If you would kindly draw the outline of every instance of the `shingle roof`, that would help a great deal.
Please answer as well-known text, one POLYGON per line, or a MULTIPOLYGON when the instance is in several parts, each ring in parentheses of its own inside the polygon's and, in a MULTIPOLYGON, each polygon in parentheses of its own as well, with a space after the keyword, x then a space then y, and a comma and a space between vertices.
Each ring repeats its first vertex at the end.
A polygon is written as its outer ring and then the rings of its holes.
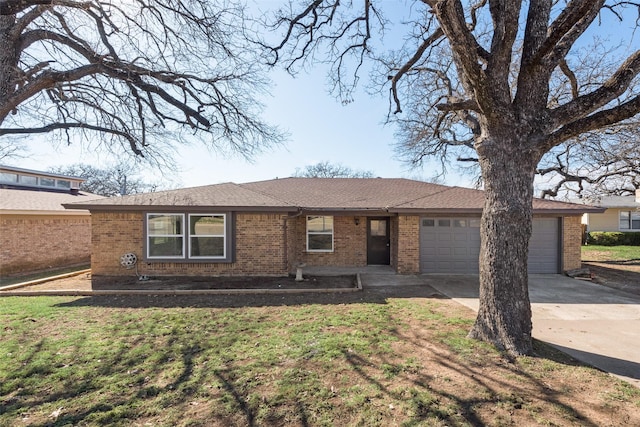
POLYGON ((84 192, 80 192, 73 194, 69 192, 43 191, 31 190, 9 189, 0 188, 0 213, 33 213, 37 214, 52 213, 61 214, 70 213, 61 205, 74 202, 87 203, 96 199, 103 199, 102 196, 84 192))
POLYGON ((75 209, 78 205, 86 208, 110 206, 135 209, 142 207, 147 208, 151 206, 162 207, 179 207, 183 206, 194 207, 207 207, 214 206, 224 208, 288 208, 296 211, 296 207, 274 197, 256 192, 234 183, 219 184, 174 190, 129 195, 109 198, 80 204, 73 203, 67 206, 75 209))
MULTIPOLYGON (((459 187, 453 187, 405 179, 369 178, 285 178, 240 184, 229 183, 105 199, 92 202, 65 205, 69 208, 148 210, 150 206, 175 209, 182 206, 227 208, 231 210, 267 210, 296 211, 300 209, 311 211, 373 211, 398 213, 403 212, 481 212, 484 204, 484 195, 482 191, 459 187)), ((533 204, 534 212, 548 212, 572 214, 602 210, 578 204, 536 199, 533 204)))

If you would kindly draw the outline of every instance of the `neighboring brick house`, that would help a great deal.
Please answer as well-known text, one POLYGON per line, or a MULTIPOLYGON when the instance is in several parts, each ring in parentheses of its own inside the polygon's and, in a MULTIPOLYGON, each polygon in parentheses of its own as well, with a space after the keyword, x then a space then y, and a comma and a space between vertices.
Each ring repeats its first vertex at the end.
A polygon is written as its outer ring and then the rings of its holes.
MULTIPOLYGON (((314 178, 287 178, 241 184, 230 183, 113 198, 84 203, 64 204, 67 209, 89 209, 92 214, 92 272, 94 277, 128 275, 133 274, 121 265, 121 256, 130 253, 137 255, 137 274, 155 276, 288 275, 301 263, 310 266, 361 267, 369 265, 389 265, 399 274, 438 273, 477 273, 478 267, 480 217, 484 200, 482 191, 402 179, 314 178)), ((535 199, 533 233, 530 248, 529 266, 532 273, 557 273, 580 266, 580 218, 583 213, 600 211, 583 205, 535 199)))
POLYGON ((89 263, 91 250, 91 220, 89 210, 65 210, 61 204, 100 198, 100 196, 79 191, 79 186, 84 179, 0 165, 0 276, 16 275, 85 264, 89 263))

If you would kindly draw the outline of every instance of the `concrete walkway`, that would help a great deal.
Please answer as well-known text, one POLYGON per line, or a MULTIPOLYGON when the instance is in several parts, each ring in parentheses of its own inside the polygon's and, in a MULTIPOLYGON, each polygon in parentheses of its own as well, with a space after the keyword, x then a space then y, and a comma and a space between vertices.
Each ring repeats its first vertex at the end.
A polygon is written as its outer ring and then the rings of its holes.
MULTIPOLYGON (((610 373, 640 387, 640 296, 635 295, 560 275, 530 275, 530 294, 533 316, 533 337, 548 343, 577 359, 610 373)), ((428 284, 442 293, 477 312, 478 308, 478 290, 479 284, 477 275, 460 275, 456 276, 422 275, 423 283, 428 284)), ((363 277, 363 284, 367 286, 367 280, 363 277)))

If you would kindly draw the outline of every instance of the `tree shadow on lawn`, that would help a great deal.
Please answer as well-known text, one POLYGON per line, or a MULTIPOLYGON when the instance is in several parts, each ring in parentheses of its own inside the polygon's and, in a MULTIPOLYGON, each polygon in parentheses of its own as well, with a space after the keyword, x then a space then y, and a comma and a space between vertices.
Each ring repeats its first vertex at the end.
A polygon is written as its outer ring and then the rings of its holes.
MULTIPOLYGON (((366 401, 359 410, 372 412, 371 417, 379 416, 385 402, 407 402, 410 408, 409 425, 436 419, 447 421, 454 425, 464 422, 474 425, 482 425, 488 414, 495 411, 507 419, 510 414, 530 407, 535 410, 546 402, 582 425, 595 426, 600 424, 566 401, 566 392, 549 386, 545 379, 533 377, 515 362, 495 352, 489 364, 472 359, 465 361, 434 345, 424 331, 414 328, 400 330, 396 328, 389 332, 423 352, 417 360, 428 360, 450 373, 432 371, 419 366, 408 366, 404 360, 388 359, 383 352, 375 359, 346 349, 342 354, 361 387, 377 390, 382 397, 375 397, 375 402, 366 401), (455 379, 455 375, 462 375, 466 380, 455 379), (395 380, 404 385, 396 387, 395 380)), ((222 411, 207 420, 229 425, 258 425, 267 405, 272 422, 281 421, 283 406, 303 425, 314 424, 308 419, 315 409, 303 400, 291 398, 279 403, 266 400, 257 403, 252 397, 257 391, 250 382, 243 383, 243 366, 232 361, 219 366, 206 365, 200 360, 206 353, 207 342, 188 334, 181 338, 170 335, 163 345, 154 349, 155 356, 134 351, 141 336, 103 356, 98 370, 93 377, 67 378, 57 392, 32 397, 30 405, 41 405, 88 394, 98 395, 105 379, 116 373, 131 370, 125 383, 116 384, 124 391, 105 401, 98 401, 76 412, 64 413, 51 424, 60 426, 89 420, 104 424, 133 420, 141 416, 139 407, 148 401, 153 406, 146 415, 152 420, 164 406, 163 401, 170 407, 191 408, 190 402, 201 398, 200 394, 214 380, 220 385, 215 397, 219 406, 224 401, 230 402, 231 412, 222 411), (169 381, 161 381, 166 372, 174 372, 169 381)), ((429 286, 409 286, 368 288, 360 292, 344 294, 150 296, 95 296, 58 304, 65 307, 143 308, 157 307, 233 308, 273 306, 294 306, 314 304, 387 304, 390 298, 420 298, 441 299, 446 298, 429 286)), ((541 343, 536 343, 537 360, 546 360, 569 366, 585 366, 574 359, 541 343)), ((289 362, 288 368, 310 373, 314 362, 303 357, 289 362)), ((258 369, 267 371, 274 368, 269 364, 258 369)), ((321 393, 335 394, 332 389, 321 393)), ((16 402, 4 402, 14 406, 16 402)))
MULTIPOLYGON (((571 404, 566 392, 549 386, 545 378, 537 378, 527 373, 518 363, 492 351, 480 351, 472 356, 452 357, 452 353, 437 345, 422 331, 393 329, 392 335, 421 351, 415 366, 383 352, 373 357, 345 349, 341 353, 349 369, 343 367, 340 375, 354 375, 349 385, 338 385, 335 391, 330 383, 336 379, 313 377, 316 361, 306 357, 288 361, 281 367, 304 375, 296 387, 296 380, 290 383, 294 390, 279 390, 276 382, 270 386, 272 391, 256 401, 255 396, 261 394, 261 381, 247 378, 243 363, 230 360, 222 365, 204 364, 202 358, 207 356, 206 341, 188 335, 178 338, 173 336, 161 347, 154 349, 154 355, 135 351, 140 337, 102 357, 97 371, 93 376, 60 378, 64 385, 53 392, 31 396, 29 406, 40 407, 83 396, 87 399, 93 395, 93 404, 79 405, 52 421, 30 424, 60 426, 85 422, 104 424, 163 419, 167 415, 171 420, 197 418, 197 414, 179 413, 184 410, 192 410, 194 401, 202 400, 206 394, 210 413, 204 414, 205 422, 212 422, 216 425, 262 425, 266 421, 278 425, 295 420, 302 426, 317 424, 310 420, 318 409, 315 405, 326 399, 347 400, 353 393, 366 399, 357 408, 362 421, 388 416, 392 419, 393 406, 406 405, 406 426, 443 420, 451 425, 484 425, 487 419, 499 417, 506 422, 513 416, 521 420, 529 417, 519 411, 543 411, 538 416, 551 422, 577 420, 584 426, 593 427, 600 424, 571 404), (117 383, 109 386, 108 392, 100 391, 115 374, 117 383), (161 381, 169 371, 173 373, 169 381, 161 381), (426 368, 422 363, 438 366, 436 370, 426 368), (210 384, 216 382, 218 390, 211 391, 210 384), (298 397, 302 392, 310 394, 308 399, 298 397), (558 419, 554 411, 565 415, 558 419)), ((537 357, 570 366, 583 366, 573 359, 540 343, 536 343, 537 357)), ((6 410, 16 413, 20 404, 16 402, 6 402, 6 410)), ((256 373, 276 368, 270 364, 254 367, 256 373)), ((332 409, 330 401, 322 410, 330 418, 332 409)), ((343 403, 340 411, 347 410, 343 403)))

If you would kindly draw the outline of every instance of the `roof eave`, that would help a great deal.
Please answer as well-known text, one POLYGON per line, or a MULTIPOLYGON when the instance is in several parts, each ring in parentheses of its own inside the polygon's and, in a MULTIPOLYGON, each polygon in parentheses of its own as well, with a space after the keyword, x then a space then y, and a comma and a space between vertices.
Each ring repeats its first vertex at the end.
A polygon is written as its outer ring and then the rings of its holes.
POLYGON ((61 210, 28 210, 24 209, 20 210, 12 209, 0 209, 0 215, 49 215, 47 216, 56 215, 60 215, 67 216, 71 215, 80 216, 87 216, 90 214, 88 210, 84 209, 75 211, 61 210))

